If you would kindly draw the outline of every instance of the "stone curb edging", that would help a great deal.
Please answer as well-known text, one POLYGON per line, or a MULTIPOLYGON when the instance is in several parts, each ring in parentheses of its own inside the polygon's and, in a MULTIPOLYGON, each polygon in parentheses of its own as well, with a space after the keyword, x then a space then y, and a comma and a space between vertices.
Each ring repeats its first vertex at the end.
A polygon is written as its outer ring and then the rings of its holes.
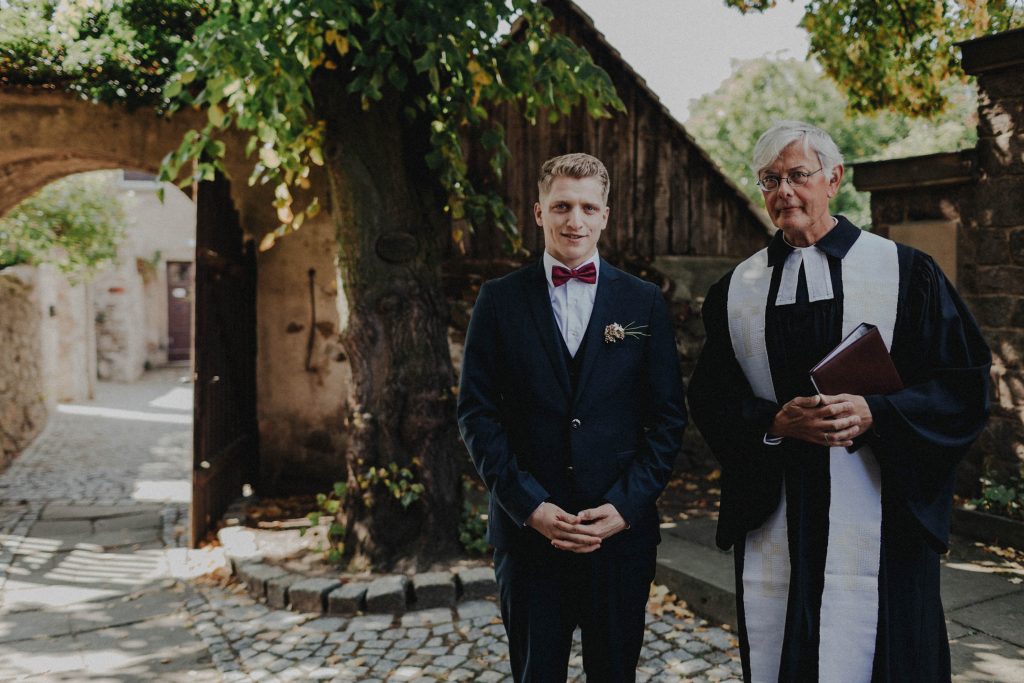
POLYGON ((958 507, 953 507, 951 523, 953 533, 976 540, 1010 547, 1024 551, 1024 522, 985 512, 958 507))
POLYGON ((495 596, 497 591, 493 568, 489 567, 472 567, 410 575, 381 575, 365 580, 343 581, 339 578, 312 577, 268 563, 244 531, 238 527, 227 527, 218 534, 233 573, 246 587, 249 595, 275 609, 291 609, 298 612, 348 617, 358 614, 401 614, 409 611, 453 607, 459 602, 479 600, 495 596))

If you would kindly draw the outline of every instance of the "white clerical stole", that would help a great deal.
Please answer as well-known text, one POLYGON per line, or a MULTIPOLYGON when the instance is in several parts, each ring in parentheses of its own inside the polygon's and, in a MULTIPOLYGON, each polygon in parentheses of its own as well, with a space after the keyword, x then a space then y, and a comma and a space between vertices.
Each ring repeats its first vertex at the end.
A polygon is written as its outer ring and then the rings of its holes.
MULTIPOLYGON (((878 583, 881 537, 881 489, 879 467, 869 446, 861 446, 854 454, 839 446, 829 449, 830 485, 829 530, 819 632, 819 681, 869 681, 872 673, 878 613, 878 583)), ((789 592, 790 566, 785 488, 783 484, 778 507, 761 528, 747 533, 744 550, 743 603, 753 681, 778 681, 789 592)), ((843 337, 864 321, 877 326, 888 349, 891 345, 897 310, 899 271, 896 244, 888 240, 862 231, 842 261, 843 309, 843 337)), ((727 301, 730 336, 736 358, 757 396, 778 403, 765 340, 765 314, 774 267, 768 266, 767 248, 738 265, 731 278, 727 301)), ((804 268, 810 302, 834 298, 827 254, 813 246, 792 251, 784 263, 775 306, 794 304, 800 266, 804 268)))

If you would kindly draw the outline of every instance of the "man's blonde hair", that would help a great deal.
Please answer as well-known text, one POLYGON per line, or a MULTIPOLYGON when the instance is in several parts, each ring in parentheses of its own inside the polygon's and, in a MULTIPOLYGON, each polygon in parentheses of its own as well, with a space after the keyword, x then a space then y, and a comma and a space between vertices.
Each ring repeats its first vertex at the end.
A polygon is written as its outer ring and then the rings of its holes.
POLYGON ((607 203, 610 187, 610 180, 608 172, 603 163, 595 157, 584 153, 571 153, 549 159, 542 165, 540 178, 538 182, 539 196, 543 197, 547 195, 555 178, 560 177, 567 177, 580 179, 594 177, 599 180, 603 188, 603 201, 607 203))

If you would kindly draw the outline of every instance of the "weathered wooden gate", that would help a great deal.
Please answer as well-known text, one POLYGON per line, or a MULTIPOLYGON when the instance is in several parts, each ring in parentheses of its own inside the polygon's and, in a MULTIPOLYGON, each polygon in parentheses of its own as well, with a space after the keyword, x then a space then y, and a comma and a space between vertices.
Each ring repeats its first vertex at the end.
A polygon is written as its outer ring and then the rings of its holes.
POLYGON ((231 197, 227 180, 219 176, 216 180, 199 184, 197 196, 194 386, 194 455, 190 541, 193 547, 198 546, 231 502, 240 496, 244 483, 253 482, 258 470, 255 369, 256 329, 255 294, 255 248, 253 242, 245 240, 231 197))

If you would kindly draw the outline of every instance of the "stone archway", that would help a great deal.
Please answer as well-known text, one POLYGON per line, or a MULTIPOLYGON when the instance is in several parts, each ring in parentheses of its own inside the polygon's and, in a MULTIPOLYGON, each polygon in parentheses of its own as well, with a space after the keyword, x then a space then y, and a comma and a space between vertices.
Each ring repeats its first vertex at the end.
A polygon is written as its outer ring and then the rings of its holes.
MULTIPOLYGON (((252 241, 242 231, 228 183, 220 181, 211 192, 205 183, 192 193, 199 203, 196 259, 199 275, 199 302, 218 309, 251 311, 244 329, 236 324, 229 335, 216 327, 217 312, 197 311, 196 318, 205 323, 195 336, 196 360, 193 378, 197 387, 194 413, 193 544, 202 538, 210 521, 219 517, 224 507, 241 493, 241 470, 257 469, 255 395, 255 268, 252 241), (221 472, 233 475, 217 478, 221 472)), ((185 132, 200 120, 192 111, 172 118, 159 118, 150 110, 128 111, 120 107, 95 104, 53 91, 8 88, 0 92, 0 215, 51 181, 74 173, 117 168, 156 172, 164 155, 176 146, 185 132)))
MULTIPOLYGON (((148 108, 129 110, 119 106, 94 103, 67 93, 44 89, 17 87, 0 88, 0 215, 43 186, 66 175, 87 171, 120 168, 156 173, 163 157, 177 146, 186 131, 203 125, 205 119, 199 111, 183 110, 170 117, 161 117, 148 108)), ((266 209, 271 198, 270 190, 261 187, 249 188, 242 182, 232 189, 232 198, 249 235, 259 235, 277 225, 273 215, 266 209)), ((245 158, 229 156, 226 164, 236 177, 247 177, 247 166, 245 158)), ((243 145, 231 144, 228 151, 242 149, 243 145)))

